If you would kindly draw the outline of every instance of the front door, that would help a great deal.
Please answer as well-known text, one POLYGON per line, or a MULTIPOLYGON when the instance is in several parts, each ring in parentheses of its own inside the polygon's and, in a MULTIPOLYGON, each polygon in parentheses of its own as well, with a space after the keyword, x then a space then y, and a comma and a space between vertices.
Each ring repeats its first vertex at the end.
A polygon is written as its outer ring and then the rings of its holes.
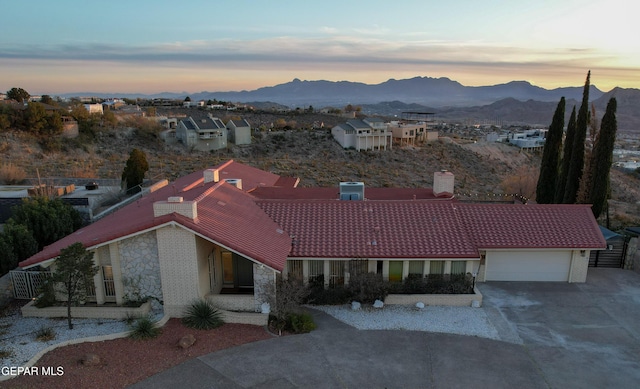
POLYGON ((254 287, 253 274, 253 262, 243 257, 228 251, 224 251, 222 254, 223 278, 223 283, 225 288, 232 288, 236 289, 243 288, 247 289, 254 287))

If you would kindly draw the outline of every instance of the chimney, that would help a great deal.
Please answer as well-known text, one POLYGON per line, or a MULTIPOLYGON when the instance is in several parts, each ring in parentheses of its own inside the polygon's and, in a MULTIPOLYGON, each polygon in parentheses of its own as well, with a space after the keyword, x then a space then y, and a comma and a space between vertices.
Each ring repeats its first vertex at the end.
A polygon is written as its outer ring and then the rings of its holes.
POLYGON ((218 182, 219 180, 219 170, 217 169, 207 169, 205 170, 204 171, 204 183, 218 182))
POLYGON ((193 219, 197 218, 197 201, 184 201, 183 197, 176 196, 172 196, 167 199, 167 201, 158 201, 153 204, 154 217, 157 217, 173 213, 177 213, 188 218, 193 219))
POLYGON ((454 191, 454 174, 444 169, 439 172, 434 172, 434 177, 433 192, 436 197, 439 197, 443 195, 453 195, 454 191))

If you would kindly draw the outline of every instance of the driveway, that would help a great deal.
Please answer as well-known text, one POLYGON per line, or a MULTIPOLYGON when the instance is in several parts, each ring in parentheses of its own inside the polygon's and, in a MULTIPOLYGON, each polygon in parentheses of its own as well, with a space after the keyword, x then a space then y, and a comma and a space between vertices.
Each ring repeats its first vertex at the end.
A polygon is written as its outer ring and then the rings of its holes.
POLYGON ((191 360, 136 384, 132 388, 309 388, 635 388, 640 380, 640 274, 618 269, 590 269, 587 284, 492 282, 478 285, 484 296, 484 309, 489 320, 497 329, 502 341, 456 335, 406 331, 363 331, 354 329, 319 311, 313 311, 319 328, 309 334, 270 339, 214 353, 191 360))

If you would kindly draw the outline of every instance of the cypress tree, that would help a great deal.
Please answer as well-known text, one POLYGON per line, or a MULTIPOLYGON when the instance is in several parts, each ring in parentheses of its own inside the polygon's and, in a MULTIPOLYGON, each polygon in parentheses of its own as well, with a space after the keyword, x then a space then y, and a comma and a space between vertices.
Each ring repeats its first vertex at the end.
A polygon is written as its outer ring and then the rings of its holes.
POLYGON ((141 191, 140 185, 143 183, 145 174, 149 169, 149 165, 144 152, 134 148, 131 152, 129 158, 126 162, 126 164, 122 174, 122 179, 123 185, 126 189, 127 193, 136 193, 141 191))
POLYGON ((580 181, 582 177, 584 166, 584 147, 587 131, 589 115, 589 109, 588 105, 590 82, 590 72, 589 70, 585 83, 583 91, 583 97, 577 118, 575 136, 573 143, 567 176, 565 191, 563 199, 563 203, 573 204, 576 200, 580 181))
POLYGON ((546 139, 540 168, 540 172, 536 189, 536 201, 541 204, 555 203, 555 194, 558 181, 560 155, 562 147, 562 139, 564 127, 565 103, 565 99, 563 96, 558 104, 548 131, 546 139))
POLYGON ((593 151, 593 157, 590 164, 592 177, 590 195, 590 201, 592 204, 592 210, 595 217, 598 218, 605 207, 609 190, 610 178, 610 170, 613 158, 613 152, 617 128, 617 121, 616 116, 617 102, 615 98, 611 98, 608 103, 605 114, 602 120, 600 130, 593 151))
POLYGON ((562 203, 565 191, 569 166, 571 159, 571 150, 575 136, 576 124, 576 110, 574 105, 567 127, 566 139, 565 138, 562 156, 560 164, 560 172, 557 183, 555 203, 562 203))

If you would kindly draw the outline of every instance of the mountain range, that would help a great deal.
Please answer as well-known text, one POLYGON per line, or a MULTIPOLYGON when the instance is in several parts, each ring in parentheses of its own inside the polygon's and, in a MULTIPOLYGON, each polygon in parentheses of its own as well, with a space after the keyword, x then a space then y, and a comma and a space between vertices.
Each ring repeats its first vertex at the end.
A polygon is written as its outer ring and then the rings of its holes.
MULTIPOLYGON (((342 108, 348 104, 362 106, 363 113, 392 116, 408 110, 434 112, 438 118, 447 119, 486 121, 500 123, 524 123, 548 126, 558 101, 564 96, 567 101, 567 121, 573 105, 578 106, 582 98, 583 87, 565 87, 553 89, 542 88, 525 81, 513 81, 508 83, 489 86, 465 86, 448 78, 415 77, 401 80, 391 79, 378 84, 369 84, 345 81, 304 81, 296 79, 286 83, 264 87, 249 91, 211 92, 205 91, 188 95, 193 101, 213 99, 251 104, 270 102, 290 107, 333 107, 342 108)), ((633 132, 640 127, 640 89, 625 89, 617 87, 606 93, 591 84, 590 91, 590 100, 595 107, 597 117, 602 117, 608 101, 612 96, 618 99, 618 128, 633 132)), ((118 97, 172 98, 184 99, 188 93, 172 93, 167 92, 154 95, 125 94, 118 97)), ((87 95, 101 96, 95 93, 87 95)), ((68 94, 76 97, 80 94, 68 94)))

